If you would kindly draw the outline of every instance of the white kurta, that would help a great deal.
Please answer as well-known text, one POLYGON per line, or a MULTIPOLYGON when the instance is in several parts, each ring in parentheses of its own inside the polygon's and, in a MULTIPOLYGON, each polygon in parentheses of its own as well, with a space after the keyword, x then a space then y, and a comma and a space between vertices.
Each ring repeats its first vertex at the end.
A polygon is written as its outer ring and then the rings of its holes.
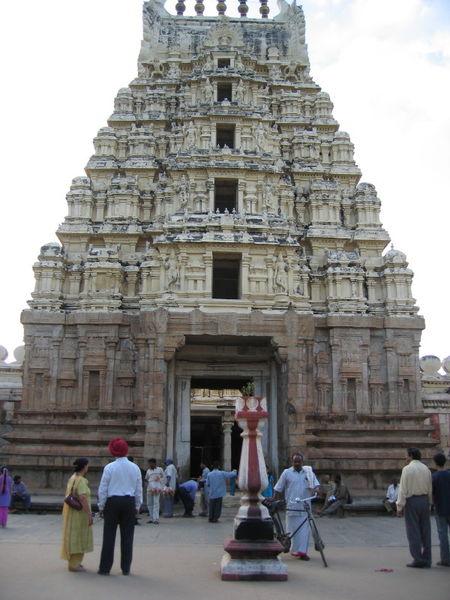
MULTIPOLYGON (((302 503, 295 502, 298 499, 303 499, 313 495, 315 487, 319 486, 319 481, 311 470, 309 478, 304 470, 297 471, 293 467, 284 470, 274 488, 276 492, 284 493, 286 504, 286 530, 289 534, 293 533, 306 518, 306 511, 296 512, 303 508, 302 503), (290 510, 290 508, 296 511, 290 510)), ((310 529, 307 519, 304 523, 293 537, 291 543, 291 552, 307 553, 309 543, 310 529)))

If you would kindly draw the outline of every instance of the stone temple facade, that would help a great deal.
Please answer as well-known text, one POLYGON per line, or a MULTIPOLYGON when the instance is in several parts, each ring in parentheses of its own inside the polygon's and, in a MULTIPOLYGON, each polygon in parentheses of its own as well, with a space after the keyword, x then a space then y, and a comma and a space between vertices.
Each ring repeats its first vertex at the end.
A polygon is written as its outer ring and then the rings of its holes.
POLYGON ((390 240, 379 219, 380 203, 374 185, 360 182, 360 171, 353 159, 353 143, 333 117, 330 97, 310 78, 303 9, 280 0, 280 14, 269 20, 265 1, 261 5, 262 19, 247 19, 245 0, 240 3, 241 18, 228 18, 220 1, 218 17, 203 17, 203 2, 196 3, 196 17, 184 17, 184 2, 177 3, 178 16, 168 14, 158 0, 143 3, 144 33, 136 78, 116 95, 113 113, 94 139, 95 152, 81 177, 75 178, 67 195, 68 215, 56 233, 61 242, 44 245, 34 266, 36 286, 22 320, 25 328, 24 395, 3 449, 8 463, 39 487, 60 487, 75 455, 89 456, 94 479, 108 458, 106 448, 109 438, 122 434, 129 440, 135 460, 172 456, 184 474, 197 473, 200 460, 223 459, 225 466, 236 466, 239 454, 239 431, 233 420, 233 401, 243 384, 253 381, 256 393, 267 396, 270 417, 263 450, 275 471, 285 465, 291 450, 301 448, 319 473, 341 471, 353 489, 378 489, 403 466, 405 446, 434 447, 421 402, 418 350, 423 322, 411 292, 412 272, 403 253, 392 248, 382 255, 390 240))

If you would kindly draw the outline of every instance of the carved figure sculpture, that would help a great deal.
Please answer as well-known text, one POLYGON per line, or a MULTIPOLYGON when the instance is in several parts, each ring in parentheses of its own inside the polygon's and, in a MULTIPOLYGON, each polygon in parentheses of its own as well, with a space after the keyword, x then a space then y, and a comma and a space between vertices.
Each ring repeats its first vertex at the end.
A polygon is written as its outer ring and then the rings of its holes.
POLYGON ((214 102, 215 96, 215 89, 209 78, 207 78, 205 83, 204 86, 204 98, 206 103, 211 104, 214 102))
POLYGON ((191 121, 185 125, 184 132, 184 144, 185 148, 190 149, 195 147, 196 145, 196 129, 194 124, 193 121, 191 121))
POLYGON ((283 257, 282 254, 279 254, 276 261, 274 272, 274 287, 276 292, 286 294, 287 292, 287 266, 283 257))
POLYGON ((188 204, 190 195, 190 184, 187 177, 184 173, 178 187, 178 193, 179 197, 180 207, 182 209, 186 208, 188 204))
POLYGON ((262 123, 258 123, 258 124, 254 129, 254 135, 255 141, 256 151, 262 153, 264 152, 265 140, 265 129, 262 123))
POLYGON ((242 105, 245 101, 245 87, 242 78, 237 85, 236 87, 234 96, 237 103, 242 105))
POLYGON ((175 290, 177 286, 179 279, 179 266, 176 257, 174 250, 171 255, 165 258, 164 267, 166 270, 166 284, 167 290, 171 292, 175 290))

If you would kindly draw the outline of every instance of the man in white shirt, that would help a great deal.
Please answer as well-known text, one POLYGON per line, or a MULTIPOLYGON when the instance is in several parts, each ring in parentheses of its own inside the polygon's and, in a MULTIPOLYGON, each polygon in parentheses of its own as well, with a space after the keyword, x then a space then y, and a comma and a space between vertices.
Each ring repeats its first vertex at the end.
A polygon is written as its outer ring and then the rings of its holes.
POLYGON ((117 526, 120 526, 121 544, 121 568, 123 575, 129 575, 132 558, 135 519, 142 503, 142 478, 140 469, 136 464, 128 460, 128 443, 119 437, 110 442, 108 448, 115 461, 105 466, 103 472, 98 491, 98 506, 104 518, 103 541, 98 575, 109 575, 113 562, 115 541, 117 526))
POLYGON ((427 466, 422 463, 420 449, 410 447, 407 451, 407 465, 403 468, 400 482, 397 503, 397 513, 399 517, 405 514, 405 523, 410 552, 414 561, 406 566, 415 568, 429 568, 431 564, 431 535, 430 506, 432 502, 432 478, 431 473, 427 466))
POLYGON ((307 553, 309 544, 310 530, 309 523, 306 518, 306 512, 303 511, 303 503, 297 501, 311 496, 318 491, 320 484, 315 475, 311 467, 303 465, 303 455, 300 453, 295 453, 292 457, 292 467, 284 470, 274 488, 275 492, 275 497, 278 498, 283 494, 286 502, 286 529, 288 533, 293 534, 291 545, 291 555, 302 560, 310 560, 307 553))
POLYGON ((163 507, 162 509, 163 517, 168 518, 173 518, 174 500, 174 496, 176 491, 178 474, 176 468, 171 459, 166 459, 164 472, 166 481, 163 487, 163 507))
POLYGON ((160 498, 165 477, 163 469, 157 466, 156 459, 152 458, 148 460, 148 469, 145 476, 145 479, 147 483, 147 504, 149 519, 148 523, 159 524, 160 498))
POLYGON ((385 500, 383 502, 384 507, 385 507, 387 512, 395 516, 396 504, 398 497, 399 486, 398 485, 398 479, 394 478, 391 482, 387 489, 386 494, 385 500))

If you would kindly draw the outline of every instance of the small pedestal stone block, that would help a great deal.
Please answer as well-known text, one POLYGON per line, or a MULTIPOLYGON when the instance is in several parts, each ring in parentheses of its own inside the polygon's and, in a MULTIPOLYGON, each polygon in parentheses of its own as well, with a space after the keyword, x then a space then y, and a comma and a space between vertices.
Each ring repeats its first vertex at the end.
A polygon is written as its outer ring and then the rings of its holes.
POLYGON ((287 566, 278 558, 278 554, 283 551, 281 544, 277 541, 240 542, 235 540, 229 540, 224 547, 227 553, 223 556, 221 564, 221 579, 225 581, 241 580, 256 581, 286 581, 288 578, 287 566))

